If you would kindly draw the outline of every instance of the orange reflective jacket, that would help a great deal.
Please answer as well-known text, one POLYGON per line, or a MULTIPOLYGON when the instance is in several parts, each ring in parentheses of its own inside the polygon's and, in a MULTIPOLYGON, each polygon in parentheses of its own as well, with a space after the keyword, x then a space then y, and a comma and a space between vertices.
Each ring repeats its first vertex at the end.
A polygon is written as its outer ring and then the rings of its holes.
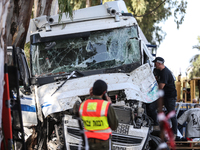
POLYGON ((103 100, 93 99, 95 100, 88 99, 80 105, 79 112, 84 124, 85 132, 87 138, 94 138, 104 140, 108 140, 112 132, 109 126, 107 118, 108 110, 110 102, 108 102, 103 100))

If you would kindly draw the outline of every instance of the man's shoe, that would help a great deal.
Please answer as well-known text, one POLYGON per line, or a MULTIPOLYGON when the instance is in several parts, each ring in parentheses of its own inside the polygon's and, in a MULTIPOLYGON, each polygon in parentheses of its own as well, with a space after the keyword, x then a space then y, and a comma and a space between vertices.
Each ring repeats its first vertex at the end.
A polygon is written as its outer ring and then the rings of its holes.
POLYGON ((175 141, 182 141, 182 139, 178 136, 176 136, 175 139, 175 141))

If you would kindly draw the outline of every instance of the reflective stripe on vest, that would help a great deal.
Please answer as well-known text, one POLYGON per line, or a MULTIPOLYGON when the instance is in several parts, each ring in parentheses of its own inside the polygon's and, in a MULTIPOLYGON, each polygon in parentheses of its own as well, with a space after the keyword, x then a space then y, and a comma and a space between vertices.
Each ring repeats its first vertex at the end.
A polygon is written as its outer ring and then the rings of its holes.
POLYGON ((111 130, 108 123, 107 119, 108 109, 110 102, 109 102, 102 100, 91 100, 89 99, 82 103, 79 109, 79 112, 84 124, 84 127, 86 131, 85 133, 86 133, 87 138, 96 138, 104 140, 106 140, 108 139, 110 134, 111 134, 111 130))

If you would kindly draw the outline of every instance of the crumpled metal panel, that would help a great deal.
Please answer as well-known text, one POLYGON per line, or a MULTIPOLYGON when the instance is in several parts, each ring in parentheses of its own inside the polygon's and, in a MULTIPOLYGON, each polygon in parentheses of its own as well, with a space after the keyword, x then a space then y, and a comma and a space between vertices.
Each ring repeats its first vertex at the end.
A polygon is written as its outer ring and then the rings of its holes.
POLYGON ((53 83, 42 86, 38 88, 37 92, 40 104, 45 117, 53 113, 63 111, 72 108, 75 102, 80 100, 79 96, 89 95, 89 90, 93 85, 96 80, 101 79, 105 81, 108 85, 108 91, 124 90, 128 100, 129 99, 133 99, 147 103, 150 103, 156 100, 158 97, 157 93, 158 87, 157 83, 150 68, 148 64, 144 64, 130 73, 131 74, 121 73, 103 74, 88 76, 80 78, 69 80, 53 95, 52 95, 57 88, 63 82, 57 83, 53 83))
MULTIPOLYGON (((32 94, 30 95, 25 95, 21 92, 20 91, 20 96, 21 108, 22 114, 23 126, 28 126, 28 127, 37 125, 38 122, 37 121, 36 107, 35 103, 35 99, 33 95, 32 94)), ((16 98, 16 94, 14 92, 14 98, 16 98)))
POLYGON ((148 64, 144 64, 136 69, 130 73, 130 77, 132 78, 132 81, 134 85, 138 85, 140 89, 141 94, 143 94, 140 96, 143 96, 143 100, 140 100, 146 103, 150 103, 158 99, 158 93, 157 95, 158 89, 158 85, 156 80, 148 64))

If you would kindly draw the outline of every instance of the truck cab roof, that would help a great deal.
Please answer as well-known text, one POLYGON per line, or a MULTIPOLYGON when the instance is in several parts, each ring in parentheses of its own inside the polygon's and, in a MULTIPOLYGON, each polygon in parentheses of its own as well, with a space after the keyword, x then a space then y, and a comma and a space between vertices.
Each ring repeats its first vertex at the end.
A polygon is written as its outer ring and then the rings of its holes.
MULTIPOLYGON (((73 19, 70 19, 69 14, 65 16, 65 13, 63 13, 61 18, 59 21, 59 14, 52 16, 42 16, 35 18, 30 21, 29 34, 30 36, 31 34, 31 43, 34 44, 34 36, 39 36, 42 40, 42 38, 46 38, 54 36, 58 36, 82 33, 101 30, 117 28, 126 27, 134 25, 137 25, 137 21, 136 20, 132 15, 131 13, 128 13, 128 11, 124 2, 124 1, 120 0, 119 1, 115 1, 107 2, 102 5, 95 6, 87 8, 80 9, 73 12, 73 19)), ((147 40, 139 26, 138 25, 139 34, 139 38, 140 36, 145 43, 145 44, 149 44, 147 40)), ((27 36, 27 42, 30 41, 29 36, 27 36)))

